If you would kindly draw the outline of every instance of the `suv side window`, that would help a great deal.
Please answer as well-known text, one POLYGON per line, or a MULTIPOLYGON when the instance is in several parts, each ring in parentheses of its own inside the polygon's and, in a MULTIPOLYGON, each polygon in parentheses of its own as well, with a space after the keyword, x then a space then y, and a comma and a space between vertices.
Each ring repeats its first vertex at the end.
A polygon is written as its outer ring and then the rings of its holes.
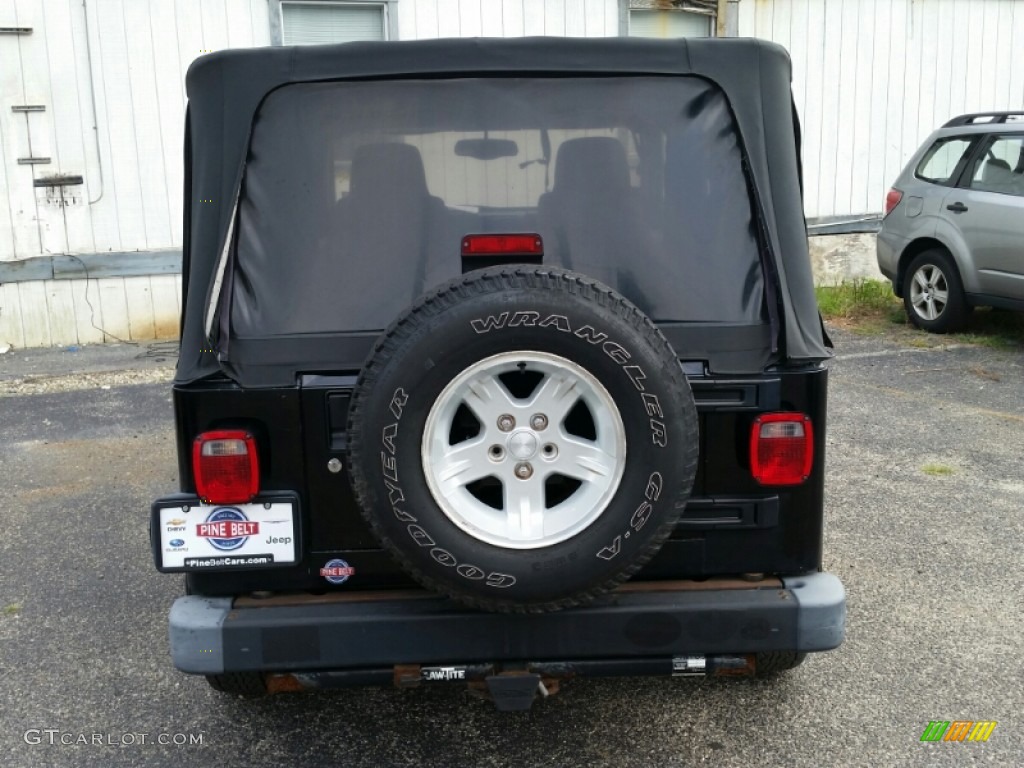
POLYGON ((915 171, 915 175, 922 180, 940 184, 950 184, 958 176, 956 172, 966 152, 971 145, 974 137, 948 137, 937 140, 922 158, 915 171))
POLYGON ((1024 197, 1024 135, 1016 136, 997 136, 990 139, 975 158, 969 182, 969 188, 979 190, 1024 197))

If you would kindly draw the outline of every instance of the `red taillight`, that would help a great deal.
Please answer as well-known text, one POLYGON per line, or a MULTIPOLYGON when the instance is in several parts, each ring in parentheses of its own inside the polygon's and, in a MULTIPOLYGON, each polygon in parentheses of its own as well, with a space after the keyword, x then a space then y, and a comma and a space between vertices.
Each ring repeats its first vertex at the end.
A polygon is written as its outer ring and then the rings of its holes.
POLYGON ((461 254, 463 257, 472 256, 534 256, 543 254, 542 238, 537 234, 489 234, 485 235, 477 234, 463 237, 461 254))
POLYGON ((254 436, 242 430, 220 430, 202 433, 195 439, 193 447, 193 469, 197 493, 204 502, 216 504, 247 503, 259 492, 259 470, 254 436))
POLYGON ((810 417, 799 413, 769 413, 756 418, 751 431, 750 450, 751 472, 759 484, 774 486, 799 484, 808 479, 813 461, 813 429, 810 417))
POLYGON ((885 215, 888 215, 900 202, 903 195, 902 191, 893 188, 887 193, 885 201, 885 215))

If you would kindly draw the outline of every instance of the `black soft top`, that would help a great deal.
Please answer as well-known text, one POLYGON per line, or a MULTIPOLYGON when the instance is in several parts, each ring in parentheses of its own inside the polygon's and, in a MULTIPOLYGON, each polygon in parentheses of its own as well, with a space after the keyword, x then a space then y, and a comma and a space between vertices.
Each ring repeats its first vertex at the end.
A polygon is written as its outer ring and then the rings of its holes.
MULTIPOLYGON (((232 50, 202 56, 191 65, 186 80, 188 99, 185 142, 184 296, 181 347, 176 382, 187 383, 224 370, 239 376, 217 358, 224 350, 224 320, 215 314, 221 287, 221 258, 227 254, 255 116, 265 96, 282 85, 334 80, 415 77, 478 77, 490 75, 696 75, 720 87, 732 108, 746 155, 764 236, 771 256, 768 294, 779 310, 775 341, 781 360, 817 362, 830 356, 815 301, 802 202, 798 131, 790 88, 791 69, 788 54, 778 45, 754 39, 683 39, 668 41, 618 38, 516 38, 512 39, 457 39, 232 50)), ((279 380, 284 380, 295 361, 282 360, 279 380)))

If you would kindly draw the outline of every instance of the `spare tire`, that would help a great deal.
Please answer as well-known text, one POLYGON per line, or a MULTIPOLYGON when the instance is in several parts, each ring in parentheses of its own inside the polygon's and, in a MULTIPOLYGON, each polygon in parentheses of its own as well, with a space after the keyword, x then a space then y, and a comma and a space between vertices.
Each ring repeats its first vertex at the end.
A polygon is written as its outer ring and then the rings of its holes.
POLYGON ((693 483, 698 449, 698 427, 693 397, 674 350, 652 323, 633 304, 604 285, 576 273, 549 267, 502 267, 471 272, 417 301, 381 336, 362 371, 349 409, 350 465, 355 493, 366 520, 384 545, 419 583, 475 607, 495 611, 542 612, 582 604, 624 582, 655 554, 672 530, 693 483))

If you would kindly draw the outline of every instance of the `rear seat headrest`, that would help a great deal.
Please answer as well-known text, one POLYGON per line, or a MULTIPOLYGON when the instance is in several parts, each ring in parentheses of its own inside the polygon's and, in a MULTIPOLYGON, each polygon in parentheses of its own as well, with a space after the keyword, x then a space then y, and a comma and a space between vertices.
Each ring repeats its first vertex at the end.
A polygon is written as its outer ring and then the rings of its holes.
POLYGON ((352 163, 349 196, 364 197, 389 197, 400 191, 406 196, 412 194, 425 197, 429 195, 422 159, 418 148, 408 144, 394 142, 360 146, 356 151, 352 163))
POLYGON ((630 175, 625 149, 621 142, 611 137, 585 137, 566 141, 558 149, 555 168, 554 192, 566 190, 575 191, 600 186, 606 191, 623 191, 630 187, 630 175))

